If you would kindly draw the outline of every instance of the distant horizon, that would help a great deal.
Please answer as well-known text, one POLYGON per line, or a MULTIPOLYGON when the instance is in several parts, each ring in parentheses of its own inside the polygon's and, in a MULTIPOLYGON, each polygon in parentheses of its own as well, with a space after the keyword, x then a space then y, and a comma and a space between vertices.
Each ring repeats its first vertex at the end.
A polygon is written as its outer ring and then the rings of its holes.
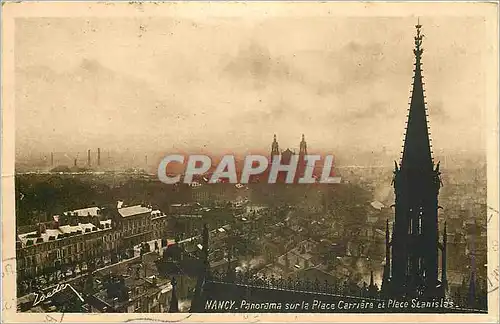
MULTIPOLYGON (((194 151, 150 151, 146 152, 120 151, 111 151, 101 148, 101 169, 111 168, 115 167, 122 168, 147 167, 153 170, 164 156, 170 154, 191 154, 206 153, 207 151, 200 150, 194 151)), ((337 167, 356 166, 369 166, 393 168, 394 161, 398 162, 402 155, 382 150, 378 151, 341 150, 336 152, 324 151, 310 151, 310 153, 326 155, 331 153, 335 159, 334 161, 337 167)), ((486 165, 486 153, 464 151, 445 154, 442 152, 433 154, 434 162, 441 163, 442 168, 459 168, 468 163, 478 163, 482 165, 486 165)), ((65 166, 73 167, 75 157, 77 160, 77 167, 88 168, 87 151, 79 152, 53 152, 54 163, 51 167, 65 166)), ((30 167, 38 167, 42 164, 50 167, 51 152, 32 152, 31 157, 25 156, 16 158, 16 169, 21 166, 30 167)), ((207 152, 214 162, 218 162, 221 157, 232 153, 226 152, 213 153, 207 152)), ((90 169, 97 167, 97 148, 91 151, 91 162, 90 169)), ((243 152, 239 153, 233 153, 239 163, 245 158, 246 153, 243 152)), ((261 154, 265 156, 269 156, 271 152, 261 150, 260 152, 256 150, 251 154, 261 154)), ((298 155, 298 148, 296 152, 298 155)))

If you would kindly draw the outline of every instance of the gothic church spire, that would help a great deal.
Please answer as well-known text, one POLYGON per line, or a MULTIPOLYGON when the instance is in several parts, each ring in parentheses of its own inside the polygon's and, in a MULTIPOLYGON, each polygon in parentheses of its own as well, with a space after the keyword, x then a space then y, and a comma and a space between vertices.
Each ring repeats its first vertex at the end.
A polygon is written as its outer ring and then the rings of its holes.
POLYGON ((427 121, 427 111, 425 99, 425 94, 423 85, 422 66, 421 60, 423 52, 422 43, 424 35, 421 32, 421 24, 416 24, 416 36, 414 37, 415 47, 413 51, 415 56, 413 83, 410 105, 406 130, 403 153, 401 163, 401 168, 416 169, 421 169, 432 170, 433 166, 431 151, 430 140, 427 121))

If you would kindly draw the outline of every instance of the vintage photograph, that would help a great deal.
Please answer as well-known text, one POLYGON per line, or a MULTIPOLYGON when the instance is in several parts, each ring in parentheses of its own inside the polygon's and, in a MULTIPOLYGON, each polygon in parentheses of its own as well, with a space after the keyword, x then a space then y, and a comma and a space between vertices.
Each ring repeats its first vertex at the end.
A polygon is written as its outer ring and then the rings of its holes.
MULTIPOLYGON (((498 306, 498 259, 491 259, 491 235, 497 235, 498 202, 497 191, 498 179, 491 179, 490 168, 498 169, 497 144, 491 145, 492 133, 498 135, 497 45, 490 36, 497 31, 497 5, 476 3, 469 15, 434 14, 432 8, 404 14, 374 14, 343 14, 334 10, 344 4, 283 4, 232 4, 247 9, 231 11, 231 4, 199 4, 165 3, 95 4, 92 10, 106 12, 126 6, 132 15, 90 15, 88 7, 79 15, 18 15, 12 20, 11 105, 12 134, 3 138, 13 142, 12 211, 2 209, 3 250, 12 249, 12 265, 3 268, 3 281, 11 280, 12 311, 19 313, 62 313, 229 313, 492 314, 498 306)), ((16 4, 9 3, 2 10, 8 13, 16 4)))

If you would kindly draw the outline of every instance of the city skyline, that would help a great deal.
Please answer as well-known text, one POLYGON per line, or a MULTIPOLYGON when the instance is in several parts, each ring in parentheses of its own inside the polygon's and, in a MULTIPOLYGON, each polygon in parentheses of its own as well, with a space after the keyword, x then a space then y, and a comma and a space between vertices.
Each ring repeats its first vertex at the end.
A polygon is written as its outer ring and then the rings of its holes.
POLYGON ((494 6, 462 5, 430 4, 316 3, 137 3, 55 4, 46 12, 42 3, 8 4, 10 39, 2 43, 9 73, 2 101, 12 109, 4 116, 4 153, 3 204, 4 241, 11 244, 3 251, 6 274, 13 275, 3 282, 8 319, 39 318, 60 322, 86 318, 107 321, 201 319, 204 313, 220 314, 257 313, 253 319, 265 320, 267 312, 291 322, 308 313, 365 313, 386 320, 390 312, 425 321, 440 313, 450 321, 465 313, 494 318, 498 302, 497 259, 492 250, 497 222, 497 139, 495 74, 498 31, 492 32, 494 6))

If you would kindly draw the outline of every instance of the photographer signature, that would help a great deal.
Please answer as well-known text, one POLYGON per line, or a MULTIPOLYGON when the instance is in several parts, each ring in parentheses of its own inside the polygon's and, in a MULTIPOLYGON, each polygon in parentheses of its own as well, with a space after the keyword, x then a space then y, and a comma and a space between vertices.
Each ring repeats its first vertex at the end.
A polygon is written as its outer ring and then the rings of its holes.
POLYGON ((34 292, 35 296, 35 299, 33 303, 33 307, 44 301, 48 299, 67 288, 68 287, 73 290, 73 291, 82 302, 84 302, 84 300, 82 296, 69 284, 59 284, 49 292, 47 293, 40 292, 38 293, 34 292))

